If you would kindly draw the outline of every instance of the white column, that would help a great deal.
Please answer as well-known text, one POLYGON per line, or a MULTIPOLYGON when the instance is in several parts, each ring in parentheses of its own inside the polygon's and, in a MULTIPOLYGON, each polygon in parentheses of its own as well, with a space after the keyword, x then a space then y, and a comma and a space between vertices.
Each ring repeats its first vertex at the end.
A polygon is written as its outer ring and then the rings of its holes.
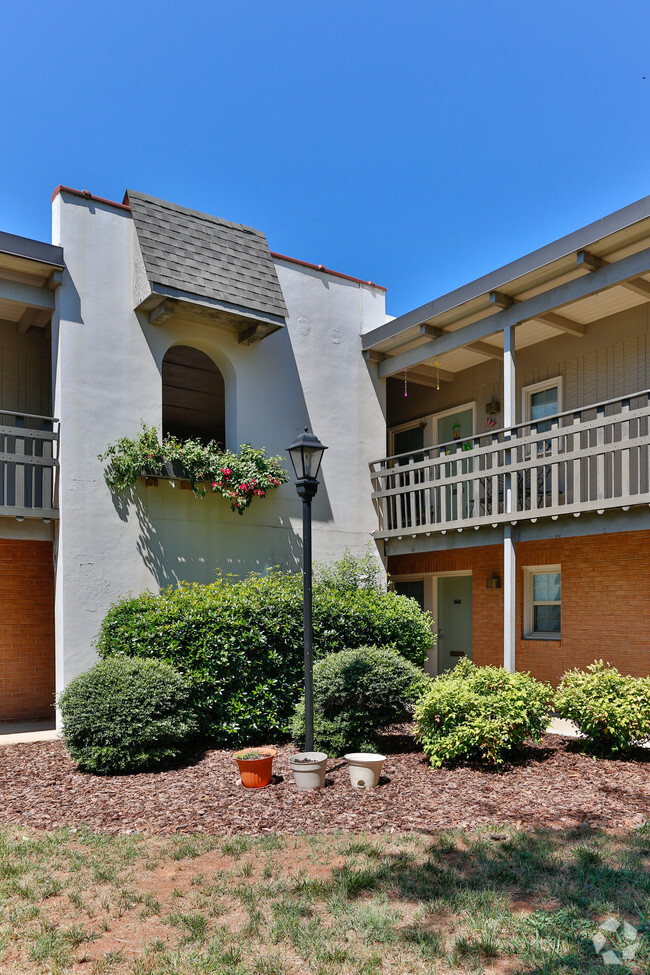
MULTIPOLYGON (((511 672, 515 671, 516 564, 515 545, 515 527, 509 522, 504 525, 504 559, 503 582, 504 606, 504 667, 511 672)), ((514 326, 509 326, 504 329, 504 382, 503 393, 504 401, 503 408, 505 435, 506 440, 510 440, 510 428, 516 423, 516 385, 515 362, 515 339, 514 326)), ((507 514, 513 511, 513 491, 516 487, 510 474, 506 474, 504 486, 504 510, 507 514)), ((511 451, 506 450, 506 462, 510 461, 511 451)))

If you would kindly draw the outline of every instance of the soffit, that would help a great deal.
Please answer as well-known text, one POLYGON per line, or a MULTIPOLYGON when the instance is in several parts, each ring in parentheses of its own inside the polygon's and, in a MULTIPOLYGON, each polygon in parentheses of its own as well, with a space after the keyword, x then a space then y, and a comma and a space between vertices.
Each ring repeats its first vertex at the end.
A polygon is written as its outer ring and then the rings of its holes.
MULTIPOLYGON (((587 272, 576 264, 577 249, 584 249, 609 264, 650 247, 650 215, 642 217, 631 224, 599 237, 599 230, 611 226, 613 220, 629 212, 650 211, 650 196, 631 206, 493 273, 488 275, 374 330, 364 336, 364 348, 389 356, 398 354, 426 343, 429 338, 420 334, 422 325, 453 332, 474 322, 483 321, 500 311, 500 307, 490 302, 490 291, 500 292, 517 303, 584 276, 587 272), (528 269, 523 273, 509 278, 507 271, 528 264, 528 269), (546 252, 564 251, 545 264, 540 259, 546 252), (428 316, 424 314, 429 306, 435 313, 428 316)), ((617 285, 556 308, 556 312, 582 326, 644 303, 650 299, 621 286, 617 285)), ((517 327, 517 347, 522 348, 562 334, 561 330, 531 318, 517 327)), ((468 346, 438 355, 437 360, 441 368, 456 372, 487 361, 486 356, 479 355, 468 346)), ((483 339, 483 344, 503 349, 501 332, 496 332, 483 339)), ((650 291, 650 273, 635 279, 647 283, 650 291)), ((433 356, 426 364, 433 364, 433 356)))

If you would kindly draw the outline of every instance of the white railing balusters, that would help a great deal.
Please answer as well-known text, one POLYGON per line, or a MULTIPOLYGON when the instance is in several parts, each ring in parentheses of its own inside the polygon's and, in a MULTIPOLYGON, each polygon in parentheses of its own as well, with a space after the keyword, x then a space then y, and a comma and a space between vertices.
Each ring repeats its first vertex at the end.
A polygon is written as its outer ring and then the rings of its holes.
POLYGON ((55 499, 56 493, 56 478, 58 467, 58 421, 53 418, 0 410, 0 516, 14 516, 20 518, 36 517, 50 519, 59 517, 55 499))
POLYGON ((396 457, 385 458, 370 464, 374 501, 378 514, 380 536, 388 537, 406 532, 437 531, 612 508, 650 502, 650 390, 562 413, 535 423, 520 424, 509 431, 496 431, 445 444, 430 446, 396 457), (512 495, 511 511, 507 510, 506 490, 509 482, 512 495))

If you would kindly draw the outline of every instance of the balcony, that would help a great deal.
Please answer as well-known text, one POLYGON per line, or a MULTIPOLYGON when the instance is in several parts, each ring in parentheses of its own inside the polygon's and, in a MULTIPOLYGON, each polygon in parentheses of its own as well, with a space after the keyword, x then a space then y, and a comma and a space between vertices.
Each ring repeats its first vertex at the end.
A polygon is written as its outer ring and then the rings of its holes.
POLYGON ((615 509, 650 503, 650 389, 626 397, 598 403, 528 423, 379 460, 370 464, 374 503, 380 524, 375 538, 388 538, 511 523, 615 509))
POLYGON ((0 411, 0 516, 15 517, 20 520, 27 518, 56 519, 60 515, 57 508, 58 432, 58 420, 48 417, 12 412, 0 411))

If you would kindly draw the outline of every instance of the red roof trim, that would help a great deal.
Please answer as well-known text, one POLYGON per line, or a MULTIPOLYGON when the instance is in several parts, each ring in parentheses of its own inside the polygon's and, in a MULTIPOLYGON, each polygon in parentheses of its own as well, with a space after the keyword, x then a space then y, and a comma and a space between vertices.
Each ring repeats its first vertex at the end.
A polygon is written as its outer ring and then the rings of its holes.
MULTIPOLYGON (((272 258, 285 261, 360 284, 365 285, 386 292, 387 288, 370 281, 365 280, 330 269, 322 265, 317 265, 271 251, 272 258)), ((132 210, 127 202, 121 203, 96 196, 85 190, 79 190, 59 184, 52 194, 52 202, 60 193, 64 192, 83 199, 110 206, 129 212, 132 210)), ((124 200, 128 199, 129 195, 125 194, 124 200)))
POLYGON ((130 212, 131 207, 127 204, 114 201, 92 195, 89 191, 85 190, 80 191, 63 185, 58 185, 52 196, 52 203, 59 193, 65 192, 80 198, 107 205, 130 212))
POLYGON ((270 252, 273 258, 285 261, 309 268, 357 283, 369 286, 376 289, 386 292, 388 288, 375 284, 374 282, 360 279, 328 268, 322 265, 317 265, 274 252, 270 252))

